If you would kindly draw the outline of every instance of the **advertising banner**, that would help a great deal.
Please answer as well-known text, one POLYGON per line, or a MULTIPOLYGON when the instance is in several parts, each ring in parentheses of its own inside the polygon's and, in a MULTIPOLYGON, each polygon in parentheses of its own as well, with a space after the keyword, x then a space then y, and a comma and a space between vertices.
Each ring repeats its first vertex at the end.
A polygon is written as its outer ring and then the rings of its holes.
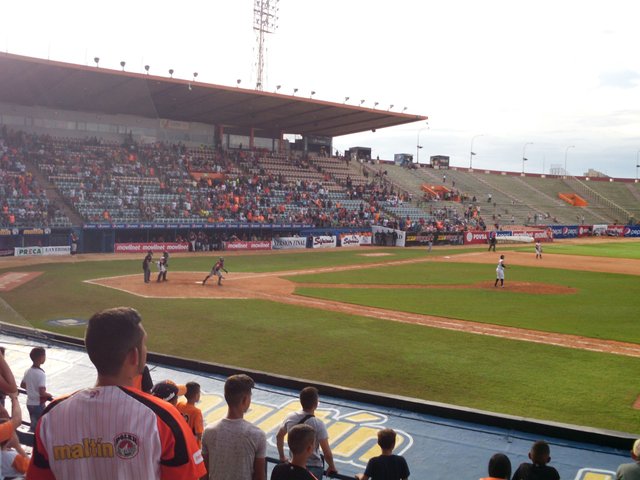
POLYGON ((272 249, 277 250, 300 249, 306 249, 307 237, 281 237, 272 239, 272 249))
POLYGON ((312 236, 312 248, 335 248, 337 245, 337 236, 312 236))
POLYGON ((406 245, 412 246, 421 245, 427 245, 431 241, 432 245, 463 245, 465 234, 461 232, 453 232, 449 233, 445 232, 421 232, 417 234, 408 234, 406 238, 406 245))
POLYGON ((14 256, 47 256, 66 255, 70 255, 71 250, 71 246, 52 246, 48 247, 14 247, 14 256))
POLYGON ((340 237, 340 243, 342 247, 359 247, 360 245, 360 239, 359 235, 355 234, 341 234, 340 237))
POLYGON ((552 241, 554 236, 552 229, 548 228, 545 230, 535 230, 531 229, 523 230, 515 230, 511 232, 513 237, 531 237, 533 240, 541 242, 547 242, 552 241))
POLYGON ((464 233, 464 244, 487 244, 488 240, 488 232, 484 231, 468 231, 464 233))
POLYGON ((626 237, 640 237, 640 225, 634 225, 632 226, 625 226, 624 228, 623 235, 626 237))
POLYGON ((577 225, 552 225, 548 227, 552 232, 554 238, 558 239, 575 238, 579 236, 579 231, 580 227, 577 225))
POLYGON ((586 226, 582 225, 578 227, 578 236, 581 237, 588 236, 592 236, 592 226, 586 226))
POLYGON ((594 236, 598 236, 605 235, 608 227, 608 225, 604 224, 596 224, 592 226, 592 233, 594 236))
POLYGON ((19 230, 16 228, 0 228, 0 236, 6 236, 17 235, 19 234, 19 230))
POLYGON ((271 250, 271 241, 267 240, 265 241, 244 241, 228 242, 224 242, 224 249, 229 251, 252 250, 271 250))
POLYGON ((162 252, 166 251, 170 253, 175 252, 188 252, 189 242, 172 243, 166 242, 148 242, 146 243, 116 243, 114 247, 114 253, 145 253, 149 251, 156 252, 162 252))
POLYGON ((608 236, 616 236, 616 237, 625 235, 624 234, 625 226, 623 225, 608 225, 606 232, 607 237, 608 236))

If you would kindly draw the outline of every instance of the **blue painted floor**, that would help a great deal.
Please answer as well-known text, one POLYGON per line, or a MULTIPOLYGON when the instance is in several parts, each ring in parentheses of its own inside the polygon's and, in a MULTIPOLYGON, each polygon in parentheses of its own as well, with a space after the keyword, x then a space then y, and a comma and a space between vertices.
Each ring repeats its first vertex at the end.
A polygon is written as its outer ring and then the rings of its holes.
MULTIPOLYGON (((331 445, 340 474, 351 475, 363 471, 368 457, 380 454, 374 440, 377 430, 388 426, 399 432, 396 453, 404 455, 408 462, 412 479, 477 479, 486 476, 488 459, 498 451, 510 456, 514 471, 521 462, 527 461, 527 454, 532 443, 539 438, 526 433, 495 428, 477 424, 455 421, 398 409, 389 409, 321 396, 321 403, 316 415, 324 419, 329 429, 331 445)), ((4 335, 0 335, 0 344, 6 347, 8 361, 19 383, 23 373, 30 365, 28 353, 33 346, 46 346, 47 360, 43 367, 47 375, 47 389, 54 394, 63 394, 92 385, 95 381, 95 371, 84 351, 76 348, 4 335)), ((559 470, 562 479, 609 480, 620 463, 631 462, 627 452, 552 438, 545 438, 551 445, 552 466, 559 470)), ((253 394, 253 406, 246 417, 266 432, 269 444, 268 456, 277 458, 275 435, 281 420, 289 411, 298 409, 297 392, 259 384, 253 394)), ((226 410, 222 395, 224 378, 191 371, 178 370, 150 364, 153 381, 170 379, 178 383, 196 381, 202 385, 203 396, 200 406, 209 424, 224 415, 226 410)), ((28 417, 26 406, 23 413, 28 417)))

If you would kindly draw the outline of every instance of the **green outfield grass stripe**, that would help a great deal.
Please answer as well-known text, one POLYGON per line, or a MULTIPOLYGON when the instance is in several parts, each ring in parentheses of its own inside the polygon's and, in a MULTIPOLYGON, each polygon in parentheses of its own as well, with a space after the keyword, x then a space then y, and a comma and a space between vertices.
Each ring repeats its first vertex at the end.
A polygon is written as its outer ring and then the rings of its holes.
MULTIPOLYGON (((543 245, 544 254, 561 254, 587 256, 636 259, 640 259, 640 240, 633 242, 624 242, 596 243, 579 245, 569 244, 564 244, 560 242, 543 245)), ((526 248, 513 248, 517 251, 531 251, 530 247, 526 248)))

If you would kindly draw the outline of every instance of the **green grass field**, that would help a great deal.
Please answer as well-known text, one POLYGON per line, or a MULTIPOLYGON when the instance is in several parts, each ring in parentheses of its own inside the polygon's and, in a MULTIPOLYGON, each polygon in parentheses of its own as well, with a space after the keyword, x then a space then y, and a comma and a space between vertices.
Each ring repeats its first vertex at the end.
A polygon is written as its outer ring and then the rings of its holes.
MULTIPOLYGON (((0 296, 35 327, 51 329, 45 321, 63 317, 88 318, 94 311, 117 305, 133 305, 143 316, 151 350, 342 385, 409 396, 515 415, 639 433, 640 412, 631 407, 640 393, 640 359, 423 327, 260 300, 148 299, 81 282, 85 279, 140 273, 140 259, 117 260, 36 265, 19 269, 45 272, 30 283, 0 296)), ((532 295, 505 291, 424 289, 393 289, 394 284, 471 284, 492 279, 493 267, 474 264, 421 262, 325 274, 296 276, 297 293, 358 304, 486 322, 640 343, 635 323, 640 302, 638 277, 526 267, 510 270, 508 278, 572 286, 578 291, 569 295, 532 295), (388 289, 338 289, 304 286, 304 282, 390 284, 388 289)), ((228 256, 227 267, 232 272, 287 271, 358 263, 371 264, 397 260, 423 259, 427 255, 423 249, 383 250, 391 255, 384 257, 362 257, 362 249, 284 254, 228 256)), ((175 254, 170 265, 172 271, 209 271, 213 256, 181 258, 175 254)), ((56 328, 59 333, 82 336, 82 328, 56 328)), ((435 250, 432 255, 453 255, 470 250, 435 250)))
MULTIPOLYGON (((579 245, 557 243, 549 244, 543 246, 544 253, 566 254, 588 256, 636 259, 640 259, 640 249, 637 242, 617 242, 595 243, 579 245)), ((517 249, 523 251, 531 251, 532 247, 517 249)))

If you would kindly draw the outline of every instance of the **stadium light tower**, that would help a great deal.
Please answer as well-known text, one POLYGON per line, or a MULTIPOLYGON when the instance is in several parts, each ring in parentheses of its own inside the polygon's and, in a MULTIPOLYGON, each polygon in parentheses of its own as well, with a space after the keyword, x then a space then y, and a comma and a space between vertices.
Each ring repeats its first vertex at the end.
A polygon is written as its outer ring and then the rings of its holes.
POLYGON ((420 136, 421 132, 427 129, 429 129, 429 125, 426 121, 426 126, 418 130, 417 138, 416 155, 416 164, 420 165, 419 164, 419 155, 420 149, 424 148, 420 144, 420 136))
POLYGON ((640 168, 640 148, 637 152, 636 167, 636 184, 638 181, 638 168, 640 168))
POLYGON ((477 155, 476 154, 473 150, 473 148, 474 140, 479 137, 484 136, 486 135, 484 134, 478 134, 480 135, 476 135, 471 139, 470 154, 470 158, 469 169, 472 170, 472 162, 473 156, 477 155))
POLYGON ((266 34, 274 33, 277 28, 278 12, 278 6, 279 0, 254 0, 254 17, 253 28, 256 34, 257 46, 256 77, 256 90, 262 90, 264 86, 264 74, 265 52, 266 34))
POLYGON ((523 147, 522 162, 522 174, 526 173, 525 172, 525 162, 528 160, 525 155, 526 148, 528 145, 532 145, 535 143, 531 142, 526 142, 523 147))
POLYGON ((566 147, 565 154, 564 170, 564 174, 566 177, 568 173, 567 170, 567 158, 569 149, 574 148, 575 148, 575 145, 571 145, 566 147))

